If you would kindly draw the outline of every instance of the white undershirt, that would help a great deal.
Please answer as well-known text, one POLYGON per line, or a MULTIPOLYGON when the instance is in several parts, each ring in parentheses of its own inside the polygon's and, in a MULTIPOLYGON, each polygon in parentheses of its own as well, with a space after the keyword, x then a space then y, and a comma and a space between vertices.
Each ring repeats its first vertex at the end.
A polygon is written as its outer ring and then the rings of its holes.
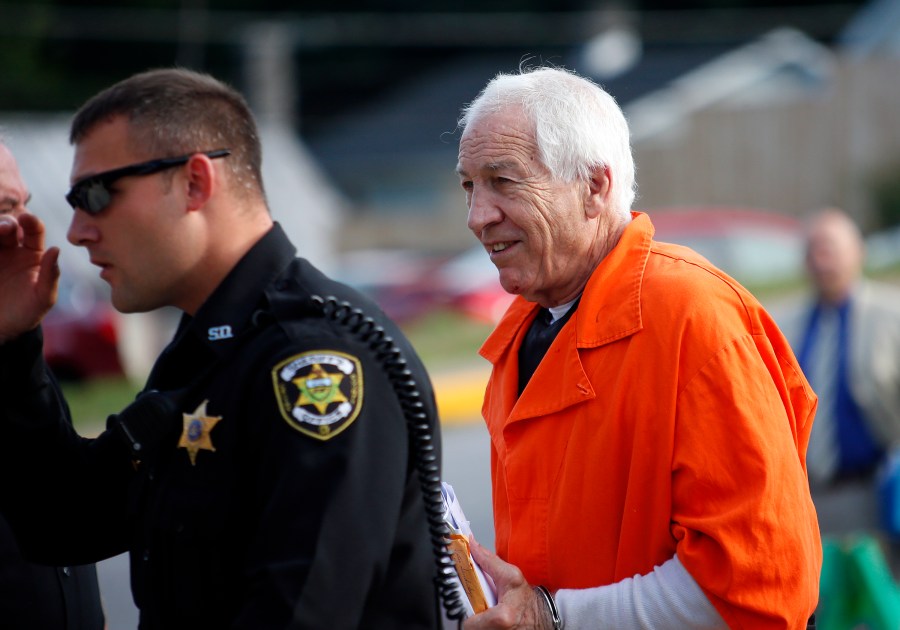
POLYGON ((620 630, 656 630, 667 629, 690 630, 728 630, 727 625, 696 582, 680 562, 676 555, 646 575, 627 578, 611 585, 585 589, 560 589, 555 596, 565 630, 601 630, 605 628, 620 630))
POLYGON ((548 308, 549 312, 551 313, 552 319, 551 323, 556 321, 563 317, 571 308, 576 301, 580 295, 574 299, 564 304, 557 306, 548 308))

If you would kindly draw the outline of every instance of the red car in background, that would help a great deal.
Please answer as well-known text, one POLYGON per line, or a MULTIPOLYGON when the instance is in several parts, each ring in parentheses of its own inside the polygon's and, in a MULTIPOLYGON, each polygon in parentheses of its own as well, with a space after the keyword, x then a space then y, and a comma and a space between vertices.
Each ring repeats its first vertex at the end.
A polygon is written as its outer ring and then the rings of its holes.
POLYGON ((98 289, 87 283, 61 282, 57 302, 44 319, 42 325, 44 337, 44 353, 46 361, 57 377, 63 380, 82 380, 97 377, 120 376, 124 373, 118 347, 118 313, 98 289))
POLYGON ((433 283, 449 307, 457 310, 474 319, 491 323, 498 323, 515 296, 506 292, 500 284, 498 271, 483 246, 479 244, 450 259, 434 272, 433 283))
POLYGON ((440 293, 433 281, 433 274, 446 257, 412 249, 368 249, 345 253, 340 259, 335 278, 355 288, 372 298, 393 321, 402 324, 410 322, 432 311, 441 305, 440 293))
POLYGON ((725 207, 673 207, 647 210, 656 230, 654 240, 686 245, 705 257, 716 266, 743 284, 753 287, 781 282, 802 276, 804 245, 802 222, 796 218, 767 210, 725 207))

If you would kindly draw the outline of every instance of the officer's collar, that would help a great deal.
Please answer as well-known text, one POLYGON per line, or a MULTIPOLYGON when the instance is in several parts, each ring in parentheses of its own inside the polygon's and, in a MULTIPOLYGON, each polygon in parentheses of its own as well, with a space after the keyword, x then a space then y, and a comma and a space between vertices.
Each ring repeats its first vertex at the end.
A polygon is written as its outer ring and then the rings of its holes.
POLYGON ((252 315, 260 307, 264 288, 288 266, 295 257, 296 249, 276 222, 271 229, 248 251, 202 305, 193 318, 185 314, 179 327, 179 334, 190 334, 210 348, 219 357, 232 346, 234 341, 252 325, 252 315))

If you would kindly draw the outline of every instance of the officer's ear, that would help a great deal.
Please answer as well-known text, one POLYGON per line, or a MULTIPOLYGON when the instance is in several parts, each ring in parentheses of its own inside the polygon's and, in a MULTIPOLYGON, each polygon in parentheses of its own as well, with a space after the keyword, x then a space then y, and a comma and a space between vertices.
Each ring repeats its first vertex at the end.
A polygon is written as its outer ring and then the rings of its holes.
POLYGON ((592 219, 600 216, 609 205, 612 187, 612 176, 610 168, 605 165, 597 165, 592 171, 587 181, 587 188, 585 202, 585 213, 588 218, 592 219))
POLYGON ((221 185, 221 180, 211 158, 201 153, 192 156, 185 165, 187 210, 197 210, 203 207, 213 194, 216 186, 221 185))

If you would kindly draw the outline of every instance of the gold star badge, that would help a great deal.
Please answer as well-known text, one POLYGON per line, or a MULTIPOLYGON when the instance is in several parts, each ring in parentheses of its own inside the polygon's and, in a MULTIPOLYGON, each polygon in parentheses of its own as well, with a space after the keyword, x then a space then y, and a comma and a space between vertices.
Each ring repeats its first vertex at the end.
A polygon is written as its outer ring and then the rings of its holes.
POLYGON ((340 390, 343 375, 339 373, 328 373, 318 364, 314 364, 309 374, 305 377, 299 377, 292 380, 297 387, 300 393, 296 406, 312 405, 317 409, 319 414, 325 414, 329 404, 336 402, 346 402, 347 398, 340 390))
POLYGON ((192 414, 183 413, 183 432, 177 445, 186 449, 193 467, 196 463, 196 457, 199 450, 215 451, 210 436, 210 430, 223 418, 219 416, 209 416, 206 409, 209 401, 205 399, 192 414))

